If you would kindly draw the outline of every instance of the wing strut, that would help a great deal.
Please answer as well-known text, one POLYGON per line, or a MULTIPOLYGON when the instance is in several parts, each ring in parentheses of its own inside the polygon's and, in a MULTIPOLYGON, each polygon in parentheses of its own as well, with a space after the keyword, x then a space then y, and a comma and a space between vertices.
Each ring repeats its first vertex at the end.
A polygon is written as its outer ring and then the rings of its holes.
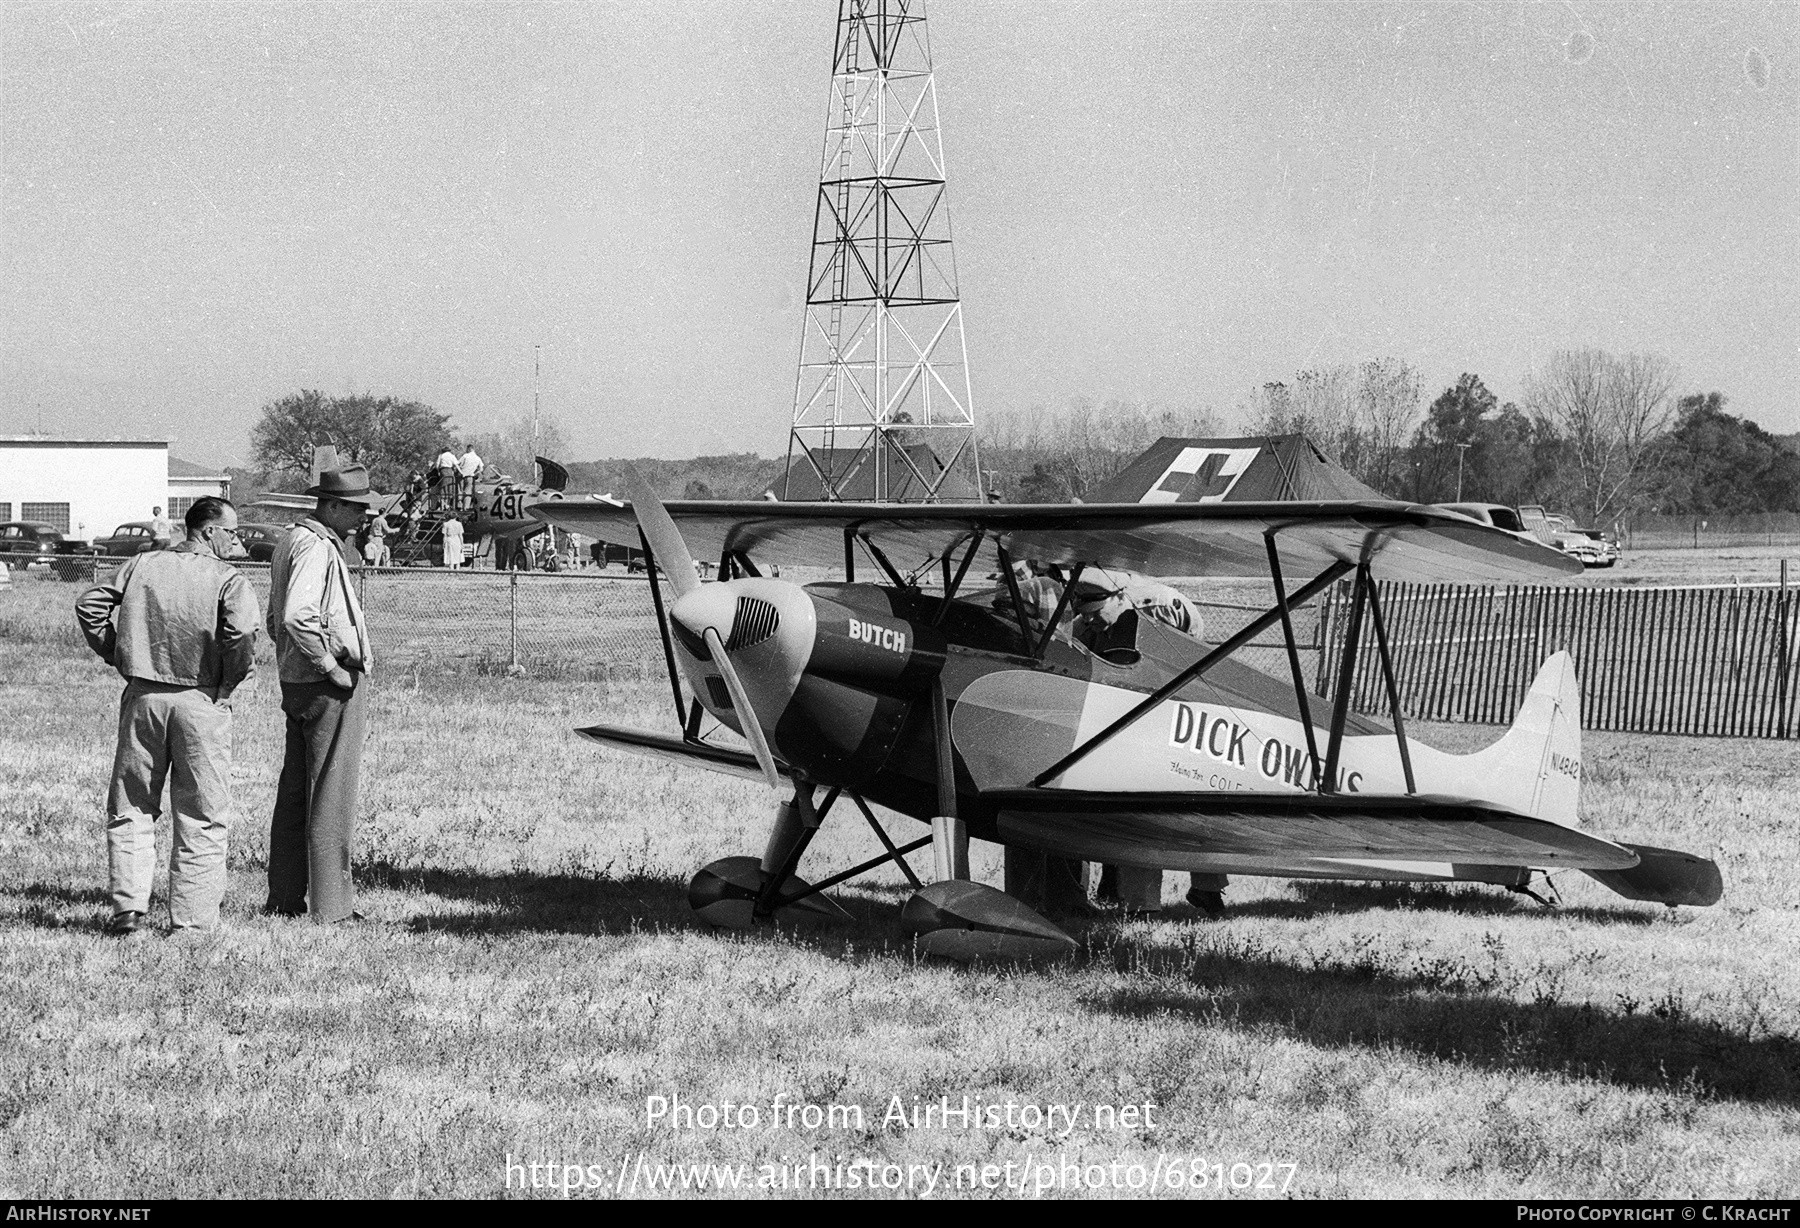
MULTIPOLYGON (((1316 765, 1321 762, 1311 715, 1307 688, 1298 653, 1298 648, 1289 605, 1284 599, 1279 602, 1285 644, 1290 665, 1297 704, 1306 739, 1310 765, 1316 765)), ((1264 533, 1274 590, 1278 598, 1285 598, 1286 590, 1275 539, 1276 528, 1264 533)))
POLYGON ((899 573, 885 554, 869 537, 866 532, 858 532, 856 536, 868 550, 897 588, 904 590, 914 587, 899 573))
POLYGON ((1320 789, 1324 793, 1337 793, 1336 775, 1350 703, 1350 693, 1359 651, 1362 616, 1368 579, 1367 559, 1356 566, 1349 613, 1336 687, 1333 696, 1333 706, 1326 759, 1320 789))
POLYGON ((1064 585, 1056 606, 1043 632, 1036 645, 1035 656, 1041 660, 1060 623, 1071 602, 1075 586, 1080 580, 1086 565, 1078 563, 1064 585))
POLYGON ((657 564, 647 536, 640 523, 638 531, 645 556, 646 568, 670 682, 673 692, 678 725, 685 725, 685 714, 679 677, 672 649, 672 643, 657 578, 657 564))
MULTIPOLYGON (((1010 598, 1015 620, 1021 632, 1021 644, 1029 651, 1034 639, 1024 610, 1022 598, 1012 568, 1013 561, 1009 551, 1003 543, 998 548, 998 558, 1001 577, 1010 598)), ((1037 652, 1034 656, 1042 656, 1037 652)))
POLYGON ((1034 778, 1031 785, 1040 787, 1064 772, 1187 684, 1239 649, 1281 619, 1283 612, 1303 603, 1353 569, 1353 565, 1340 560, 1332 564, 1291 596, 1279 597, 1275 607, 1259 616, 1152 693, 1128 712, 1034 778))
POLYGON ((1382 611, 1376 585, 1372 580, 1367 586, 1367 594, 1376 640, 1408 794, 1417 793, 1397 683, 1382 611))
POLYGON ((985 528, 978 526, 973 531, 968 548, 952 578, 950 570, 950 559, 955 547, 945 550, 942 559, 944 598, 932 625, 939 625, 947 613, 952 599, 960 587, 967 572, 982 545, 986 532, 985 528))

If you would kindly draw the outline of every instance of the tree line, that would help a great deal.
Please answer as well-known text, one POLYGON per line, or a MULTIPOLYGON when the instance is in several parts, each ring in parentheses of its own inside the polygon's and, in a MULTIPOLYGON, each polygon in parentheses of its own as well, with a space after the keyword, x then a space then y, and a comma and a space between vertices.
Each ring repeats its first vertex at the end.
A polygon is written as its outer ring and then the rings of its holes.
MULTIPOLYGON (((1426 504, 1460 501, 1545 505, 1593 526, 1612 525, 1634 510, 1697 516, 1800 510, 1800 436, 1780 438, 1729 411, 1720 391, 1674 396, 1678 372, 1659 356, 1584 349, 1558 351, 1524 380, 1522 403, 1501 402, 1476 373, 1465 373, 1425 405, 1422 378, 1407 362, 1391 358, 1310 369, 1259 387, 1225 415, 1198 403, 1071 400, 1064 405, 982 415, 979 442, 985 481, 1006 502, 1043 503, 1085 498, 1162 436, 1264 436, 1301 433, 1361 481, 1393 497, 1426 504)), ((306 389, 266 404, 252 432, 253 465, 232 472, 239 496, 305 489, 316 445, 332 444, 345 462, 366 464, 376 490, 399 491, 441 452, 471 446, 496 470, 530 483, 535 454, 566 462, 575 491, 618 489, 622 461, 573 461, 561 425, 545 418, 535 436, 528 416, 492 432, 457 432, 448 415, 412 399, 367 393, 337 397, 306 389)), ((779 482, 782 461, 736 455, 636 462, 666 497, 754 499, 779 482)))
POLYGON ((1304 370, 1288 381, 1265 383, 1224 416, 1207 407, 1077 399, 1062 407, 986 416, 980 438, 982 465, 1007 502, 1060 502, 1080 497, 1120 471, 1159 436, 1263 436, 1304 433, 1330 458, 1367 484, 1393 497, 1421 503, 1472 502, 1545 505, 1593 526, 1612 525, 1633 511, 1699 515, 1800 510, 1800 454, 1795 437, 1780 438, 1729 412, 1720 391, 1674 396, 1678 372, 1660 356, 1583 349, 1558 351, 1524 381, 1523 404, 1500 401, 1477 374, 1467 373, 1425 405, 1419 372, 1394 358, 1304 370))

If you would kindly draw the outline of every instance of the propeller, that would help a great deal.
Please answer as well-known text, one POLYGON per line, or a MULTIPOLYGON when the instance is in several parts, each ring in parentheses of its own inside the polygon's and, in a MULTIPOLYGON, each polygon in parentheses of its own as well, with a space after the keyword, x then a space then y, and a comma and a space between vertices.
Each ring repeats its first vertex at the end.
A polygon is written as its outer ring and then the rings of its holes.
MULTIPOLYGON (((652 488, 634 466, 627 464, 624 468, 625 486, 635 518, 657 561, 668 578, 678 600, 701 585, 691 554, 676 526, 652 488)), ((728 685, 734 674, 727 668, 728 685)))
MULTIPOLYGON (((636 522, 674 590, 676 604, 702 586, 681 533, 648 482, 631 464, 624 467, 625 485, 636 522)), ((783 790, 779 770, 743 683, 727 653, 724 641, 715 627, 707 626, 702 633, 714 664, 719 668, 746 737, 770 787, 779 793, 783 790)))
POLYGON ((716 628, 707 627, 704 632, 704 639, 712 654, 713 661, 719 668, 731 697, 734 708, 739 715, 739 722, 768 783, 778 794, 782 792, 781 778, 773 756, 744 686, 726 652, 724 643, 716 628))

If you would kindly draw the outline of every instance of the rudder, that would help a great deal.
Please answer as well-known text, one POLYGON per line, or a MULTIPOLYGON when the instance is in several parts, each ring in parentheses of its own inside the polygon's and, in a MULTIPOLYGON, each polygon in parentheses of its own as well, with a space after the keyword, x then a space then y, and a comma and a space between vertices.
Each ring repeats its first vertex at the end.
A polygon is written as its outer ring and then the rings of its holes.
POLYGON ((1468 769, 1482 780, 1481 796, 1522 814, 1570 827, 1579 826, 1578 808, 1581 771, 1580 687, 1573 660, 1566 650, 1547 657, 1534 679, 1510 729, 1498 743, 1465 759, 1468 769))

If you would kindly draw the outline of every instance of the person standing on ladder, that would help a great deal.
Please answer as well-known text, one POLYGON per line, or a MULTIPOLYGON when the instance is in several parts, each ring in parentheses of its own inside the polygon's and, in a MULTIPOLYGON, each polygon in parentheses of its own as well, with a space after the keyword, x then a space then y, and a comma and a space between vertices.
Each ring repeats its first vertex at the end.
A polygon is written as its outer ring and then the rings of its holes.
POLYGON ((436 458, 433 465, 436 479, 436 501, 440 509, 454 509, 456 504, 457 484, 457 458, 451 447, 447 446, 436 458))
POLYGON ((474 507, 477 483, 485 468, 485 463, 470 443, 457 464, 457 468, 460 478, 459 507, 474 507))

